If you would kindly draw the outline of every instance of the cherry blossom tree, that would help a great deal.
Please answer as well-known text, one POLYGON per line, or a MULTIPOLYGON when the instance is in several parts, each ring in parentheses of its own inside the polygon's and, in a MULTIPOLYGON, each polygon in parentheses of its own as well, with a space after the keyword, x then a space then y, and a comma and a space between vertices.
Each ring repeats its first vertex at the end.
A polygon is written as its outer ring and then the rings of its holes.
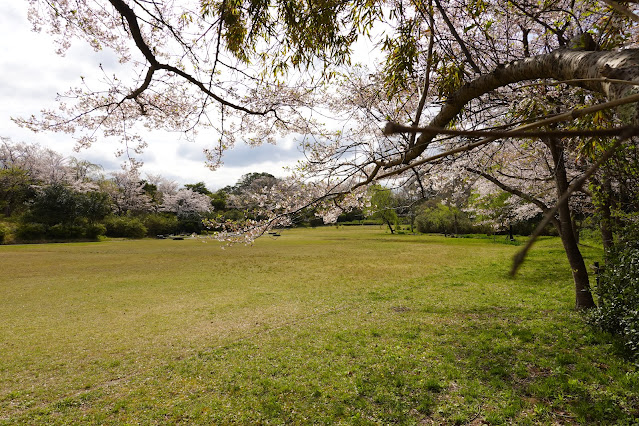
POLYGON ((12 143, 9 139, 3 138, 0 147, 0 163, 3 168, 17 168, 23 170, 28 173, 33 180, 45 185, 69 183, 75 180, 68 164, 68 159, 56 152, 50 149, 42 147, 36 144, 16 143, 12 143))
POLYGON ((164 211, 175 213, 178 218, 184 218, 199 217, 203 214, 208 213, 211 209, 211 200, 209 196, 199 193, 187 188, 179 189, 175 194, 165 194, 162 201, 161 210, 164 211))
POLYGON ((179 184, 172 180, 166 178, 159 174, 148 174, 147 172, 145 181, 150 185, 154 186, 156 193, 158 203, 161 205, 165 196, 172 196, 177 194, 179 188, 179 184))
POLYGON ((75 191, 84 192, 95 191, 97 188, 94 182, 101 176, 95 173, 102 167, 86 161, 65 157, 61 154, 51 149, 42 147, 37 144, 15 143, 6 138, 2 138, 0 145, 0 169, 9 169, 18 170, 28 177, 32 186, 66 185, 72 187, 75 191))
POLYGON ((122 171, 111 173, 111 179, 103 183, 103 190, 108 193, 113 201, 116 211, 119 215, 130 213, 142 213, 150 211, 152 207, 152 203, 151 199, 146 193, 144 189, 145 184, 140 175, 137 167, 123 167, 122 171))

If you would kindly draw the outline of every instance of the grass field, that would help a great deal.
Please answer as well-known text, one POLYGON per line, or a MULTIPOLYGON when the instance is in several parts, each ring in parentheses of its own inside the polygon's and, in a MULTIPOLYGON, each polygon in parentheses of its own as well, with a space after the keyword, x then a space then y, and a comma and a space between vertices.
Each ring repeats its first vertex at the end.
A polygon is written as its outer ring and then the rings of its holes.
MULTIPOLYGON (((218 243, 195 240, 108 241, 93 243, 0 246, 0 424, 86 423, 113 424, 341 423, 346 424, 639 424, 639 368, 618 356, 606 336, 592 332, 573 309, 574 297, 570 272, 558 239, 540 240, 515 280, 506 276, 516 247, 487 240, 387 234, 379 227, 324 228, 285 231, 279 239, 261 238, 252 247, 236 246, 222 250, 218 243)), ((584 247, 588 263, 601 258, 600 250, 584 247)))

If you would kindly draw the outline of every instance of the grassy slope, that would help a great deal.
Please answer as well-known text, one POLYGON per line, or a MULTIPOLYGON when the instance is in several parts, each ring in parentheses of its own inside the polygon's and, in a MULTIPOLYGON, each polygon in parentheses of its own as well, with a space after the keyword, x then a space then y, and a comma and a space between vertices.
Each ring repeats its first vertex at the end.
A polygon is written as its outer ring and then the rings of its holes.
MULTIPOLYGON (((333 423, 469 423, 483 420, 491 423, 630 424, 639 413, 639 375, 637 368, 615 356, 610 345, 586 328, 572 308, 574 301, 570 272, 557 239, 540 241, 516 280, 506 276, 515 247, 483 240, 385 234, 377 227, 286 231, 279 239, 262 238, 252 247, 237 246, 221 251, 218 244, 196 241, 152 240, 0 247, 0 424, 41 422, 146 423, 312 422, 333 423)), ((586 249, 591 262, 600 253, 586 249)))

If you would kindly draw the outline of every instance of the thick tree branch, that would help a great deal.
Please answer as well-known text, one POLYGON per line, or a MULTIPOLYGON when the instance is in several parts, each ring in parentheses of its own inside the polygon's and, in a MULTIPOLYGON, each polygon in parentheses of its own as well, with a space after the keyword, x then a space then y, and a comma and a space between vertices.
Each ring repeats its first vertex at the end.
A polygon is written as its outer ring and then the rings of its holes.
POLYGON ((513 138, 528 138, 557 137, 561 138, 568 137, 608 137, 631 133, 633 135, 639 134, 639 128, 627 126, 605 129, 566 130, 548 131, 521 130, 503 131, 463 130, 437 128, 428 126, 422 127, 404 126, 390 121, 385 127, 383 133, 389 135, 399 133, 431 133, 434 135, 441 134, 457 136, 476 137, 513 138))
POLYGON ((109 1, 127 22, 131 35, 138 49, 145 57, 152 67, 158 67, 159 63, 152 52, 150 48, 145 41, 142 35, 135 12, 122 0, 109 0, 109 1))
MULTIPOLYGON (((585 108, 576 109, 544 119, 518 127, 513 131, 522 131, 526 129, 530 129, 577 118, 603 110, 630 103, 639 102, 639 94, 635 94, 619 99, 585 108)), ((468 151, 492 142, 499 138, 492 136, 480 141, 458 147, 442 153, 412 162, 408 165, 397 168, 373 178, 379 180, 400 174, 416 166, 424 164, 452 155, 462 152, 468 151)), ((441 128, 430 127, 435 132, 441 128)), ((432 132, 428 132, 427 135, 432 135, 432 132)), ((362 186, 359 183, 356 187, 362 186)))
MULTIPOLYGON (((469 102, 497 89, 517 82, 549 78, 564 80, 585 79, 578 85, 593 91, 602 93, 613 99, 620 98, 634 86, 626 84, 615 84, 599 81, 603 77, 618 77, 612 74, 624 74, 623 80, 639 81, 639 68, 632 66, 639 61, 639 49, 632 49, 616 52, 573 51, 565 49, 560 49, 553 52, 512 62, 501 67, 466 84, 449 96, 439 113, 431 121, 428 127, 444 128, 456 117, 469 102)), ((423 153, 436 135, 433 133, 422 133, 413 148, 394 160, 385 162, 385 168, 411 163, 423 153)), ((589 107, 576 111, 585 114, 589 107)), ((632 103, 639 100, 629 96, 632 103)), ((610 102, 607 107, 612 108, 615 104, 610 102)))

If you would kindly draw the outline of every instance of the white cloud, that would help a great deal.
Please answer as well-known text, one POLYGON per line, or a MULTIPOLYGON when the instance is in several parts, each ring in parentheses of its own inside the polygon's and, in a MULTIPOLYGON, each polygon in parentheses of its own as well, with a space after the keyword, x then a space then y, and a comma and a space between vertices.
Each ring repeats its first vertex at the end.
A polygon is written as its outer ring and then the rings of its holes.
MULTIPOLYGON (((100 140, 90 148, 76 153, 71 135, 50 133, 35 133, 18 127, 9 117, 37 115, 42 108, 56 108, 55 98, 58 93, 63 93, 71 87, 80 84, 80 76, 100 78, 100 63, 109 73, 122 66, 107 52, 96 52, 78 42, 62 57, 55 54, 55 46, 51 37, 45 33, 33 33, 27 18, 27 2, 4 2, 0 12, 0 136, 9 137, 14 141, 34 142, 55 150, 67 156, 74 156, 102 165, 107 172, 117 170, 125 159, 115 157, 115 152, 122 146, 114 140, 100 140)), ((194 144, 184 141, 177 135, 157 131, 146 135, 149 146, 144 154, 137 157, 144 161, 143 173, 160 174, 181 184, 203 181, 209 188, 214 189, 235 183, 243 174, 251 172, 268 172, 281 177, 284 173, 282 167, 293 163, 301 157, 292 136, 285 138, 277 146, 267 145, 253 149, 241 143, 224 157, 225 166, 214 172, 205 167, 202 151, 208 140, 204 136, 194 144)))

